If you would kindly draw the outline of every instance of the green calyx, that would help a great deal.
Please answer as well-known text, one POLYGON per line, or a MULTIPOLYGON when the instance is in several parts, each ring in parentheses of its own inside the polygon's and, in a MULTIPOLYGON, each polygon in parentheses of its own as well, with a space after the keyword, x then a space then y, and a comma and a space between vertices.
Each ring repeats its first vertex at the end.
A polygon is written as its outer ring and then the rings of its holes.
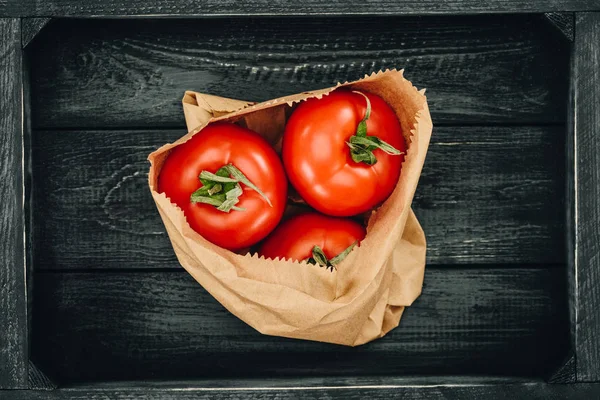
POLYGON ((371 104, 369 98, 363 93, 359 91, 353 91, 353 92, 361 95, 366 99, 367 106, 364 118, 358 124, 355 135, 351 136, 348 142, 346 142, 350 149, 351 156, 354 162, 358 163, 363 162, 368 165, 373 165, 378 161, 373 153, 373 150, 380 149, 386 153, 392 155, 401 155, 403 153, 395 148, 391 145, 375 136, 367 136, 367 121, 370 117, 371 111, 371 104))
POLYGON ((333 272, 334 269, 336 269, 337 264, 341 263, 352 250, 358 242, 355 242, 352 244, 342 252, 329 260, 326 256, 323 251, 319 246, 315 245, 312 250, 312 257, 308 258, 307 261, 310 264, 316 265, 317 264, 322 267, 329 269, 333 272))
POLYGON ((242 183, 260 194, 272 208, 271 200, 255 185, 237 168, 231 164, 227 164, 219 169, 215 174, 207 171, 202 171, 199 178, 203 186, 191 194, 190 199, 191 203, 202 203, 212 205, 220 211, 228 213, 232 210, 239 211, 244 211, 244 209, 236 206, 239 201, 239 197, 244 193, 240 183, 242 183))

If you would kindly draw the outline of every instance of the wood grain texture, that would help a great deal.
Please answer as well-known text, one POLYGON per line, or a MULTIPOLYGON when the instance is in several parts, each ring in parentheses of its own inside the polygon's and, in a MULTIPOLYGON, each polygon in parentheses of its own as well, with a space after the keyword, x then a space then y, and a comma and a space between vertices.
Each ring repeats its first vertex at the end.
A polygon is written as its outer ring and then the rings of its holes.
POLYGON ((577 199, 575 189, 576 185, 575 138, 575 80, 574 76, 575 64, 575 57, 571 57, 570 64, 569 95, 568 95, 565 149, 565 225, 566 253, 567 269, 566 273, 567 283, 567 292, 569 307, 570 349, 572 349, 575 374, 575 380, 577 371, 576 342, 577 292, 578 294, 576 275, 575 255, 576 243, 576 229, 577 225, 575 212, 577 199))
MULTIPOLYGON (((34 268, 32 246, 32 219, 33 211, 31 199, 32 197, 32 176, 31 143, 32 134, 31 113, 30 75, 29 60, 25 55, 22 59, 22 85, 23 119, 22 123, 23 129, 23 178, 24 200, 23 208, 25 233, 24 237, 25 241, 25 267, 27 294, 27 299, 32 299, 33 293, 33 272, 34 268)), ((27 300, 27 322, 28 332, 31 325, 32 307, 32 302, 27 300)), ((30 337, 28 334, 28 349, 30 346, 30 337)), ((29 362, 29 369, 33 365, 29 362)), ((30 371, 30 385, 31 383, 31 369, 30 371)), ((21 21, 21 27, 23 27, 23 21, 21 21)))
POLYGON ((180 20, 145 20, 99 21, 61 20, 49 27, 31 47, 34 125, 38 128, 184 127, 181 99, 185 90, 193 90, 222 96, 259 101, 312 89, 330 86, 337 82, 361 78, 365 74, 388 68, 406 68, 406 75, 418 88, 427 87, 429 104, 435 124, 546 123, 563 123, 565 119, 565 98, 567 90, 568 44, 541 16, 482 16, 478 17, 378 18, 323 18, 180 20))
MULTIPOLYGON (((435 129, 429 152, 414 203, 414 208, 428 236, 428 263, 433 264, 504 263, 564 263, 564 165, 556 161, 563 159, 563 127, 443 127, 435 129)), ((176 140, 184 131, 177 130, 127 131, 35 131, 33 139, 33 234, 35 267, 39 269, 77 269, 180 268, 147 186, 148 154, 162 144, 176 140)))
POLYGON ((25 280, 24 247, 23 192, 22 150, 22 79, 21 40, 20 21, 16 19, 0 19, 0 207, 0 389, 27 388, 27 364, 28 360, 27 341, 27 298, 25 280))
POLYGON ((453 375, 445 375, 429 376, 425 375, 403 376, 380 375, 369 376, 348 375, 350 376, 292 377, 244 378, 229 379, 225 378, 212 378, 177 380, 146 380, 89 382, 68 384, 61 387, 70 389, 109 390, 132 388, 144 390, 176 390, 181 388, 222 389, 241 390, 248 388, 274 390, 278 388, 297 388, 302 389, 321 388, 378 387, 384 386, 403 387, 428 386, 438 385, 442 382, 446 385, 474 386, 479 385, 509 385, 542 383, 542 379, 527 377, 503 376, 453 375))
POLYGON ((576 225, 576 239, 575 260, 577 292, 576 319, 576 343, 577 375, 579 381, 600 381, 600 349, 598 345, 600 336, 600 314, 597 310, 600 306, 600 109, 600 13, 585 13, 576 15, 576 32, 574 52, 575 110, 576 225))
POLYGON ((36 273, 33 360, 58 383, 95 380, 162 379, 187 379, 215 377, 377 375, 430 374, 480 374, 541 375, 554 369, 563 358, 568 340, 565 289, 561 279, 562 268, 460 269, 429 268, 426 273, 423 295, 405 312, 400 327, 381 339, 361 347, 353 348, 261 335, 228 312, 184 271, 128 273, 36 273))
POLYGON ((600 397, 600 384, 552 385, 541 383, 528 384, 465 386, 454 386, 434 385, 422 387, 363 387, 300 389, 279 388, 275 389, 244 389, 240 390, 191 388, 163 389, 123 388, 119 389, 67 388, 49 392, 39 391, 24 391, 0 392, 3 399, 10 400, 107 400, 134 400, 142 398, 148 400, 232 400, 241 398, 251 400, 288 400, 307 399, 330 400, 334 399, 355 400, 371 399, 438 400, 470 400, 475 399, 498 400, 510 399, 519 400, 569 400, 592 399, 600 397))
POLYGON ((25 48, 30 44, 32 40, 36 38, 41 31, 51 20, 51 18, 46 17, 42 18, 25 18, 21 19, 22 29, 22 47, 25 48))
POLYGON ((214 16, 235 15, 239 16, 256 15, 316 15, 331 14, 336 15, 443 14, 506 13, 600 10, 599 0, 532 0, 525 2, 514 0, 453 0, 441 2, 434 0, 405 0, 398 2, 390 0, 361 2, 356 0, 349 1, 325 2, 310 0, 299 2, 288 0, 225 1, 209 0, 196 1, 192 0, 113 0, 91 1, 65 0, 10 0, 6 3, 0 3, 0 16, 17 16, 21 17, 40 16, 70 16, 99 17, 160 15, 165 16, 183 15, 214 16))

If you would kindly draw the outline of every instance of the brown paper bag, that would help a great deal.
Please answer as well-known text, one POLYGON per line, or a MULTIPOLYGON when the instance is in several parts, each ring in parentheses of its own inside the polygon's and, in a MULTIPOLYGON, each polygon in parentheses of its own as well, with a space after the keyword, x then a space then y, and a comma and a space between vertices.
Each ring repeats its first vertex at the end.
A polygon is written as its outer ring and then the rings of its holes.
POLYGON ((180 263, 203 287, 232 313, 263 334, 357 346, 381 337, 398 325, 405 307, 411 305, 421 292, 424 274, 426 245, 424 233, 410 207, 425 158, 432 130, 432 124, 424 91, 419 91, 403 77, 403 71, 378 72, 359 80, 316 91, 302 93, 256 104, 186 91, 183 103, 189 133, 174 143, 165 145, 150 155, 149 186, 180 263), (408 147, 398 183, 390 198, 369 217, 367 228, 367 236, 333 272, 308 263, 236 254, 212 244, 190 228, 182 211, 163 194, 156 192, 157 179, 164 161, 172 148, 185 142, 209 123, 221 120, 236 122, 260 133, 278 150, 286 119, 295 104, 311 97, 321 97, 341 86, 367 91, 381 96, 395 111, 400 121, 408 147))

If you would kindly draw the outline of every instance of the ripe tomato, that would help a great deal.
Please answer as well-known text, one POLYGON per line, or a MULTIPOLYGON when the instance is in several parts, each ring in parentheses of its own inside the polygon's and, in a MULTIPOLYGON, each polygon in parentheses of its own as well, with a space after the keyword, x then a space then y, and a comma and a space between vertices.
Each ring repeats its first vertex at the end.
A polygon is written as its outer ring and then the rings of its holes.
POLYGON ((270 145, 254 131, 229 123, 215 123, 206 127, 182 145, 175 147, 166 160, 158 178, 158 191, 163 192, 178 206, 182 209, 191 227, 206 239, 217 245, 232 250, 238 250, 252 245, 261 240, 276 227, 282 217, 287 198, 287 180, 280 160, 270 145))
POLYGON ((301 103, 288 120, 284 134, 282 155, 285 168, 291 183, 307 203, 322 213, 337 216, 351 216, 367 211, 387 199, 395 187, 398 180, 406 146, 398 119, 390 106, 378 96, 370 93, 339 89, 319 99, 312 98, 301 103))
POLYGON ((293 217, 283 222, 271 233, 258 250, 259 254, 273 259, 277 257, 300 261, 313 258, 319 265, 334 269, 336 262, 336 257, 341 255, 345 257, 343 253, 365 237, 366 233, 365 228, 356 222, 349 219, 332 217, 313 212, 308 212, 293 217), (314 252, 316 245, 321 250, 325 260, 319 260, 320 256, 314 252))

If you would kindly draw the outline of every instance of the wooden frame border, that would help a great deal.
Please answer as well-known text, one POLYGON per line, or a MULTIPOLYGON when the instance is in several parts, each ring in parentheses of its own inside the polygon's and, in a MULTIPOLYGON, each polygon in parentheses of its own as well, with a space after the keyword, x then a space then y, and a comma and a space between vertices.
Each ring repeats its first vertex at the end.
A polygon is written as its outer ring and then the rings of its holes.
POLYGON ((575 14, 575 37, 572 58, 571 85, 572 97, 572 142, 569 147, 570 153, 568 158, 572 160, 568 176, 570 193, 568 195, 573 225, 569 233, 572 241, 570 252, 574 256, 569 266, 571 310, 571 324, 578 382, 600 381, 600 313, 597 309, 600 305, 600 12, 575 14))
POLYGON ((454 400, 469 399, 501 400, 508 399, 556 399, 567 400, 596 399, 600 398, 600 383, 580 383, 563 385, 538 382, 524 383, 503 383, 481 384, 476 381, 472 383, 452 384, 435 383, 436 378, 431 378, 427 384, 383 385, 353 386, 349 385, 335 386, 335 379, 331 385, 314 387, 297 387, 293 386, 279 387, 265 386, 263 382, 251 387, 227 387, 227 381, 222 381, 221 387, 197 387, 194 383, 163 387, 153 387, 142 382, 124 383, 108 386, 85 386, 47 390, 17 390, 0 392, 3 400, 36 400, 40 399, 61 400, 119 399, 128 400, 136 399, 167 400, 181 399, 186 400, 198 399, 207 400, 231 400, 243 398, 254 400, 266 400, 327 399, 342 399, 353 400, 370 399, 375 400, 392 399, 421 400, 450 399, 454 400))
POLYGON ((0 19, 0 211, 0 259, 2 263, 0 270, 0 326, 3 332, 0 336, 0 389, 21 388, 28 388, 28 358, 27 295, 25 265, 24 184, 23 167, 23 107, 21 32, 21 24, 18 18, 0 19))
POLYGON ((428 0, 405 0, 401 1, 383 0, 375 7, 372 2, 356 0, 325 2, 318 0, 307 0, 300 2, 292 0, 262 0, 229 2, 218 0, 155 0, 149 1, 112 0, 92 1, 64 0, 10 0, 0 3, 0 17, 69 17, 172 16, 200 16, 204 17, 266 15, 278 16, 287 15, 421 15, 452 14, 511 13, 534 13, 588 11, 600 11, 600 2, 596 0, 556 0, 552 1, 542 0, 456 0, 450 1, 428 0))
MULTIPOLYGON (((562 398, 600 398, 600 383, 589 384, 580 382, 600 382, 600 348, 596 345, 600 332, 600 313, 595 311, 600 304, 600 1, 558 1, 547 7, 545 1, 534 1, 520 8, 507 1, 489 1, 484 8, 445 5, 432 9, 427 0, 411 3, 402 10, 392 4, 384 14, 418 14, 500 12, 504 11, 536 12, 594 10, 599 12, 576 13, 572 59, 570 113, 568 127, 573 133, 567 136, 567 236, 572 353, 549 381, 571 384, 563 385, 534 381, 523 383, 481 383, 475 378, 464 377, 462 384, 438 384, 434 383, 393 385, 335 386, 335 379, 327 387, 267 387, 259 382, 252 388, 230 388, 225 380, 220 387, 190 387, 186 383, 169 387, 149 387, 141 382, 125 383, 108 387, 92 386, 73 388, 61 388, 47 392, 54 386, 28 360, 27 290, 25 264, 25 213, 22 200, 25 180, 23 173, 23 139, 27 123, 26 81, 23 77, 25 65, 21 51, 49 21, 48 15, 55 16, 108 17, 150 15, 154 5, 143 8, 137 3, 128 8, 126 1, 112 0, 81 6, 72 1, 38 3, 33 0, 0 5, 0 93, 0 153, 3 161, 0 166, 0 233, 10 240, 0 242, 0 259, 5 260, 5 268, 0 269, 0 325, 8 328, 0 343, 0 357, 9 361, 0 365, 0 397, 20 399, 30 398, 83 399, 98 397, 127 398, 143 395, 153 398, 238 398, 242 392, 257 398, 269 397, 295 398, 319 395, 325 396, 386 398, 394 395, 417 399, 450 397, 458 399, 474 397, 505 398, 557 397, 562 398), (31 383, 30 370, 35 372, 33 380, 47 382, 42 385, 31 383), (43 18, 1 18, 6 15, 43 18), (1 389, 37 389, 6 391, 1 389), (110 11, 120 3, 121 8, 110 11)), ((205 16, 236 15, 233 10, 210 8, 199 14, 181 13, 171 1, 163 1, 175 8, 172 16, 200 15, 205 16)), ((299 13, 303 15, 323 14, 327 11, 310 2, 301 4, 299 13)), ((280 0, 266 12, 254 15, 299 15, 278 10, 287 2, 280 0)), ((475 0, 463 0, 464 5, 483 3, 475 0)), ((185 10, 198 11, 201 6, 196 5, 185 10)), ((353 2, 357 10, 361 10, 359 2, 353 2)), ((210 5, 214 0, 207 0, 201 4, 210 5)))

